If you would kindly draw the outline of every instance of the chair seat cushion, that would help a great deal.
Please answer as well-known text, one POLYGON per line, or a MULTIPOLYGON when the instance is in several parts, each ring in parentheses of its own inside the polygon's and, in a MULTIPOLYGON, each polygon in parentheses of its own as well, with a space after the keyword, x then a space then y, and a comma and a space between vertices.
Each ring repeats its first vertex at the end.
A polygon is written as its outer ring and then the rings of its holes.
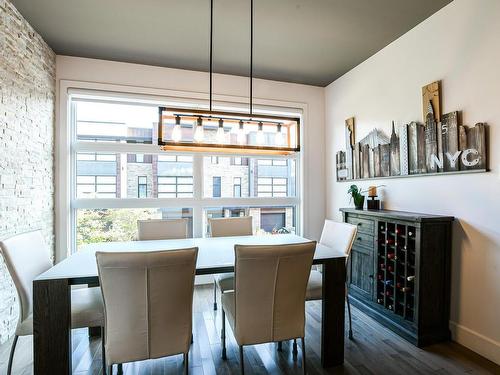
MULTIPOLYGON (((71 316, 72 328, 97 327, 104 326, 104 312, 102 296, 100 287, 94 287, 92 288, 86 288, 76 289, 71 291, 71 316)), ((33 314, 30 314, 26 319, 18 324, 16 331, 16 335, 21 336, 29 335, 33 334, 33 314)))
POLYGON ((223 273, 225 274, 220 274, 215 276, 215 281, 222 293, 225 293, 226 291, 230 291, 234 290, 234 273, 223 273))
POLYGON ((317 300, 322 299, 322 273, 316 270, 312 270, 310 274, 310 275, 307 287, 306 296, 306 300, 317 300))

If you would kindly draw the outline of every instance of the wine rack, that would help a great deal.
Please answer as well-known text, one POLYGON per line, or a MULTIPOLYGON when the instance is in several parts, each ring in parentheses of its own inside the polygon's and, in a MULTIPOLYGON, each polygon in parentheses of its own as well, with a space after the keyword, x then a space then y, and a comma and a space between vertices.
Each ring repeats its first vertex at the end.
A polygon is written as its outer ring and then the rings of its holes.
POLYGON ((377 299, 377 303, 383 306, 387 309, 409 321, 413 321, 415 315, 414 311, 415 307, 415 288, 414 284, 415 276, 415 238, 416 228, 413 226, 382 221, 378 221, 378 229, 377 264, 378 268, 376 288, 377 299))
POLYGON ((451 244, 452 217, 383 210, 367 210, 341 209, 344 221, 356 225, 358 229, 348 263, 348 283, 349 297, 352 304, 381 323, 417 346, 422 346, 446 340, 450 338, 449 323, 451 244))

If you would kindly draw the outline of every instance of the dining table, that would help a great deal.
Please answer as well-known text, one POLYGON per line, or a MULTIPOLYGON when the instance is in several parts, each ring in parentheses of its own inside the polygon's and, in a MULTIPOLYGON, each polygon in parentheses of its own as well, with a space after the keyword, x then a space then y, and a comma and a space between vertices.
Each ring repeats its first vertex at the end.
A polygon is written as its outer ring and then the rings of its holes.
MULTIPOLYGON (((195 275, 211 275, 234 272, 235 258, 234 245, 278 245, 302 243, 310 240, 294 234, 269 235, 165 240, 93 243, 81 246, 79 250, 37 277, 33 282, 34 374, 70 374, 72 370, 71 325, 71 288, 76 285, 99 286, 99 280, 95 252, 99 251, 110 252, 137 252, 160 251, 198 247, 198 255, 195 275)), ((326 368, 342 364, 344 359, 344 343, 345 329, 344 325, 345 305, 346 261, 344 252, 317 243, 313 263, 322 265, 322 295, 321 344, 321 365, 326 368)))

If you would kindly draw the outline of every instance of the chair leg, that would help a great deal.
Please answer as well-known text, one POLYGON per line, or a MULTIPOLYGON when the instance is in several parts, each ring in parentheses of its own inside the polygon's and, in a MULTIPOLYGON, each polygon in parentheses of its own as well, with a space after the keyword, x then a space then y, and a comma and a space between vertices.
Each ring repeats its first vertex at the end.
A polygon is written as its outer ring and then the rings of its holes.
POLYGON ((120 362, 120 364, 118 364, 118 369, 117 374, 119 375, 123 375, 123 366, 120 362))
POLYGON ((185 353, 183 354, 184 364, 184 375, 188 375, 189 367, 189 353, 185 353))
POLYGON ((303 337, 301 337, 302 355, 302 359, 303 375, 306 375, 307 371, 306 370, 306 355, 305 342, 305 338, 303 337))
POLYGON ((244 357, 243 346, 241 346, 239 347, 240 361, 240 371, 242 375, 244 375, 244 357))
MULTIPOLYGON (((106 361, 105 348, 105 332, 104 327, 101 327, 101 340, 102 358, 102 366, 103 374, 106 375, 107 375, 106 361)), ((109 375, 111 375, 110 373, 109 375)))
POLYGON ((226 347, 226 325, 225 312, 223 308, 222 311, 222 329, 221 333, 222 349, 222 358, 223 360, 227 360, 226 347))
POLYGON ((14 339, 11 348, 8 365, 7 371, 7 375, 11 375, 11 373, 13 361, 15 350, 19 336, 15 334, 14 339))
POLYGON ((296 358, 298 354, 297 341, 295 338, 293 342, 292 353, 294 358, 296 358))
POLYGON ((346 299, 348 311, 349 325, 349 329, 348 336, 352 341, 353 337, 352 325, 351 312, 350 303, 349 298, 347 293, 346 295, 346 299))
POLYGON ((112 375, 113 373, 113 365, 110 365, 105 368, 107 368, 106 373, 106 375, 112 375))
POLYGON ((217 284, 215 278, 214 280, 214 311, 218 310, 217 309, 217 284))
POLYGON ((277 351, 282 352, 282 341, 279 341, 277 347, 277 351))

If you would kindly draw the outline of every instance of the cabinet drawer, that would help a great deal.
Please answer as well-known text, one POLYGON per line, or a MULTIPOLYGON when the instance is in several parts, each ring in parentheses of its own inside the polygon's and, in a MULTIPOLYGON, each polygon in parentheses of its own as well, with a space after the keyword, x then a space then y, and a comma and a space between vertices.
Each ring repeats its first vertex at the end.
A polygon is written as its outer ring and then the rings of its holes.
POLYGON ((374 247, 374 237, 371 235, 359 231, 356 235, 355 240, 353 246, 357 248, 361 247, 371 249, 375 248, 374 247))
POLYGON ((354 225, 357 225, 358 231, 358 235, 361 231, 361 233, 365 233, 371 235, 375 234, 374 233, 374 221, 372 220, 361 218, 348 216, 347 218, 347 222, 354 225))

